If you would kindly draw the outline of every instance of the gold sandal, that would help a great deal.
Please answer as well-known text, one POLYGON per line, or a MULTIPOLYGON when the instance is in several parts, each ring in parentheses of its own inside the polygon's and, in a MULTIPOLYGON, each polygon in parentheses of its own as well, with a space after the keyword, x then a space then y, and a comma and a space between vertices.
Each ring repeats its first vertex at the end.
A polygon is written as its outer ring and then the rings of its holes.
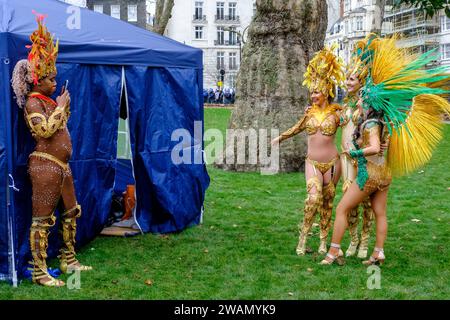
POLYGON ((330 265, 334 263, 337 259, 343 256, 343 253, 341 249, 340 250, 340 245, 335 243, 331 243, 330 246, 330 248, 336 248, 339 250, 338 255, 334 255, 328 252, 326 255, 326 258, 321 261, 320 264, 321 265, 330 265), (331 259, 329 260, 325 259, 327 258, 331 259))
POLYGON ((384 252, 383 248, 374 247, 374 252, 378 252, 378 253, 377 257, 374 257, 373 254, 370 256, 369 260, 366 260, 362 262, 363 264, 368 266, 373 265, 380 265, 380 266, 384 264, 385 258, 384 252))

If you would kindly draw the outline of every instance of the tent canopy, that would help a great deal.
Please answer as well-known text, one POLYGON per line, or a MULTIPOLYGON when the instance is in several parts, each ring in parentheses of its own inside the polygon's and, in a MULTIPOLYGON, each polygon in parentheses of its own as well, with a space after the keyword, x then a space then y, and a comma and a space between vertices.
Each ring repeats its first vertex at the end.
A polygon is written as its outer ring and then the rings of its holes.
MULTIPOLYGON (((14 100, 10 82, 13 68, 18 60, 26 58, 30 34, 36 29, 36 22, 31 10, 48 15, 46 22, 48 28, 60 41, 60 51, 57 62, 58 72, 57 80, 60 87, 68 78, 71 95, 71 115, 68 126, 72 139, 73 152, 70 164, 73 174, 77 200, 81 204, 83 213, 78 222, 77 244, 82 245, 92 240, 102 229, 107 220, 115 184, 118 165, 117 154, 117 138, 121 101, 126 101, 132 155, 131 168, 135 177, 137 203, 134 215, 142 231, 163 233, 180 231, 189 226, 200 222, 205 193, 210 181, 203 160, 203 138, 197 134, 198 122, 203 122, 202 72, 202 51, 152 33, 116 19, 81 8, 77 9, 55 0, 0 0, 0 115, 0 279, 16 280, 24 271, 30 258, 28 235, 31 219, 31 187, 27 172, 28 155, 33 151, 35 144, 23 118, 23 111, 18 108, 14 100), (172 161, 172 150, 181 145, 183 154, 188 153, 195 162, 177 164, 172 161), (178 129, 186 130, 193 139, 186 141, 174 141, 171 134, 178 129), (72 28, 78 23, 79 28, 72 28)), ((56 225, 51 231, 49 257, 55 257, 60 244, 56 225)))
POLYGON ((5 32, 14 35, 10 55, 25 55, 26 51, 25 45, 29 43, 29 36, 36 28, 36 22, 32 17, 32 10, 47 15, 46 24, 51 33, 56 33, 60 41, 61 49, 58 59, 60 63, 68 62, 73 63, 123 65, 142 65, 149 66, 202 68, 202 51, 185 45, 168 38, 150 32, 117 19, 83 8, 73 7, 56 0, 0 0, 0 33, 5 32))

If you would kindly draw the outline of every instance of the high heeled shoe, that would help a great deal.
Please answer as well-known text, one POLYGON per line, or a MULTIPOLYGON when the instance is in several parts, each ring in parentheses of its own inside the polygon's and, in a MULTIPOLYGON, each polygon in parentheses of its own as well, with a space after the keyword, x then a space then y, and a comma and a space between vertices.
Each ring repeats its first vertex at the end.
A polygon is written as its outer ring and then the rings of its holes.
POLYGON ((330 246, 330 248, 335 248, 339 249, 338 255, 334 255, 328 252, 326 255, 330 260, 324 259, 320 262, 320 265, 330 265, 334 263, 338 258, 343 257, 344 253, 343 252, 340 248, 340 245, 335 243, 331 243, 330 246))
POLYGON ((363 264, 368 266, 371 265, 380 265, 384 264, 385 258, 384 252, 383 248, 374 247, 374 252, 378 252, 378 254, 375 258, 372 253, 369 259, 362 262, 363 264))

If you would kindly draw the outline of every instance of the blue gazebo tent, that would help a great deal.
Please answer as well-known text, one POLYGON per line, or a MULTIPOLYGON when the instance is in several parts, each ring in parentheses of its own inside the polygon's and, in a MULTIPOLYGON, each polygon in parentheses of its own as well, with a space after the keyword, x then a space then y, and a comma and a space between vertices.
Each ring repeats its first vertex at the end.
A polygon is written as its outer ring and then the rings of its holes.
MULTIPOLYGON (((70 165, 73 172, 78 201, 82 206, 83 214, 78 223, 77 241, 80 246, 92 240, 102 229, 108 216, 117 173, 117 134, 121 101, 126 100, 132 155, 131 167, 135 178, 137 203, 134 216, 143 232, 167 233, 179 231, 200 221, 205 193, 210 181, 203 161, 177 164, 171 161, 171 151, 181 141, 172 141, 172 131, 185 128, 194 138, 194 121, 203 121, 202 74, 202 51, 133 26, 125 22, 85 9, 75 9, 55 0, 0 0, 0 139, 0 247, 0 279, 13 281, 14 285, 24 273, 30 256, 28 240, 28 231, 31 221, 31 188, 27 172, 27 160, 35 145, 23 118, 23 112, 15 103, 10 83, 12 71, 17 61, 26 57, 30 34, 36 29, 36 21, 32 11, 47 14, 46 26, 60 41, 60 51, 58 59, 58 87, 68 78, 71 95, 71 117, 68 125, 73 145, 73 153, 70 165)), ((202 159, 202 139, 192 139, 192 143, 183 147, 183 151, 191 154, 193 158, 202 159)), ((51 231, 49 254, 55 256, 59 247, 57 229, 51 231)))

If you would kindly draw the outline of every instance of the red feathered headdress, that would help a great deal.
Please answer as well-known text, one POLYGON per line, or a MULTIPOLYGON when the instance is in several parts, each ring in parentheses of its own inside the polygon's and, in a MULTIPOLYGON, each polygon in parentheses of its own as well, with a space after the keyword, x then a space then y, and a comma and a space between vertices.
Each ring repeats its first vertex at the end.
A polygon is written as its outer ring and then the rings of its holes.
POLYGON ((27 46, 28 49, 31 49, 28 56, 28 61, 31 67, 32 75, 34 84, 37 84, 39 80, 46 77, 51 73, 56 71, 56 61, 58 53, 59 41, 57 40, 55 45, 53 42, 53 36, 48 31, 44 23, 45 15, 39 14, 34 11, 38 25, 38 29, 31 34, 30 39, 32 44, 27 46))

